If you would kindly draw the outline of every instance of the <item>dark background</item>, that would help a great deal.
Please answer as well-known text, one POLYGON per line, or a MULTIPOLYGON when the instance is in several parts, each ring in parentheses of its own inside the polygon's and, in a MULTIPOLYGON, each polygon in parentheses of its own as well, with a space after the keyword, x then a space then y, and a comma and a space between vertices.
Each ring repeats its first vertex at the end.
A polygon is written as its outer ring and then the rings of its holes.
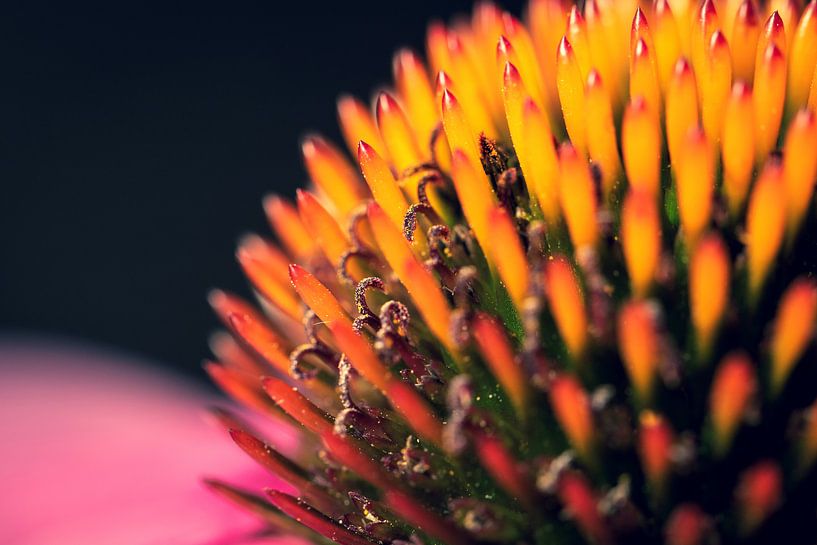
MULTIPOLYGON (((422 48, 427 21, 469 11, 470 1, 359 1, 330 4, 297 1, 285 2, 203 2, 148 4, 117 2, 96 6, 80 2, 27 2, 24 7, 5 4, 0 17, 0 299, 0 330, 52 334, 115 346, 201 377, 198 364, 207 354, 206 337, 217 325, 204 299, 208 289, 217 286, 248 293, 233 255, 236 239, 246 231, 268 232, 261 206, 262 195, 273 191, 291 195, 305 177, 299 153, 299 137, 314 129, 339 142, 334 99, 343 91, 367 98, 375 87, 390 80, 391 53, 402 44, 422 48)), ((503 3, 519 14, 519 4, 503 3)))

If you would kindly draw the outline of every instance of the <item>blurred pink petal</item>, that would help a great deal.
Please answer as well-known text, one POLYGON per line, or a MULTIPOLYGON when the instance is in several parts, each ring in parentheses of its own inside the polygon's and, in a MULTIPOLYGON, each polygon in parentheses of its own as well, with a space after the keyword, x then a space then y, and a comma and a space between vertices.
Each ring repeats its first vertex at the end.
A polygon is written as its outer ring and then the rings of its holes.
MULTIPOLYGON (((261 470, 232 443, 226 433, 206 418, 205 407, 224 401, 190 383, 137 360, 89 348, 40 340, 0 338, 0 461, 2 496, 0 503, 0 543, 20 545, 168 545, 269 543, 277 539, 250 537, 264 526, 255 518, 215 496, 200 483, 205 474, 258 491, 267 486, 287 486, 261 470)), ((275 429, 276 443, 285 451, 294 448, 295 435, 284 429, 275 429)))

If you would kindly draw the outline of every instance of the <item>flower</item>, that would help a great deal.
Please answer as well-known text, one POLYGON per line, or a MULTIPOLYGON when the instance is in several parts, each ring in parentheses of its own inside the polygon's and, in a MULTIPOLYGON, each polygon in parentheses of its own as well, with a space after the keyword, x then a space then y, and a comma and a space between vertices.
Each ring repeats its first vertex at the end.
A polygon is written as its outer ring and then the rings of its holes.
MULTIPOLYGON (((209 425, 202 407, 224 400, 142 361, 104 350, 42 338, 13 337, 7 334, 0 337, 0 419, 3 423, 3 438, 0 442, 0 473, 4 499, 0 508, 0 542, 18 545, 145 545, 163 543, 182 545, 244 545, 257 544, 298 545, 303 542, 268 535, 268 529, 253 517, 206 494, 196 479, 203 472, 220 471, 237 482, 288 489, 287 483, 266 474, 224 442, 217 426, 209 425)), ((261 429, 275 433, 279 447, 294 456, 298 451, 287 425, 266 425, 261 429)))
POLYGON ((298 488, 298 495, 222 486, 219 491, 265 515, 276 527, 301 523, 317 542, 327 538, 343 545, 395 542, 462 544, 481 540, 501 543, 658 542, 685 544, 769 539, 790 533, 793 543, 815 540, 817 504, 812 468, 817 455, 814 325, 817 308, 814 185, 817 174, 817 2, 726 0, 720 2, 588 0, 580 6, 555 0, 531 0, 524 23, 489 3, 477 4, 472 18, 428 27, 428 64, 406 49, 394 56, 394 87, 376 97, 373 114, 355 97, 338 101, 340 124, 356 166, 343 151, 317 135, 304 139, 303 156, 314 188, 299 191, 294 205, 276 196, 264 201, 277 243, 252 234, 241 242, 237 257, 260 299, 261 312, 234 295, 214 291, 210 302, 237 340, 206 368, 224 391, 269 415, 286 414, 303 429, 310 456, 288 459, 243 429, 231 429, 232 437, 251 457, 298 488))

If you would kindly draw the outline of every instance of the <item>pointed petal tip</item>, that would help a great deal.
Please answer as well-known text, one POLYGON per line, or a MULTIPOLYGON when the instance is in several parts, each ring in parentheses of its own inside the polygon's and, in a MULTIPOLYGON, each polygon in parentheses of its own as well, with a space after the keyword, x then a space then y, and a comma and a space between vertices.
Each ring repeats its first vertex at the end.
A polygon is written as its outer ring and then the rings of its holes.
POLYGON ((207 299, 208 303, 212 308, 217 310, 223 306, 227 299, 227 294, 224 290, 217 288, 211 288, 207 293, 207 299))
POLYGON ((579 26, 584 23, 584 19, 578 5, 574 3, 571 7, 569 12, 567 21, 568 27, 574 27, 579 26))
POLYGON ((734 84, 732 88, 732 96, 739 99, 743 99, 747 98, 751 96, 751 88, 745 81, 741 80, 737 80, 734 84))
POLYGON ((781 63, 785 60, 785 56, 779 47, 775 43, 770 43, 766 49, 764 53, 764 62, 768 64, 774 63, 776 64, 781 63))
POLYGON ((361 139, 358 143, 357 151, 358 161, 361 163, 365 162, 371 159, 375 156, 377 156, 377 152, 371 145, 361 139))
POLYGON ((674 73, 676 77, 686 77, 692 73, 692 69, 691 65, 689 61, 686 57, 680 57, 677 61, 674 68, 674 73))
POLYGON ((497 46, 497 54, 500 59, 504 56, 507 57, 513 49, 511 42, 507 39, 505 35, 500 35, 498 39, 497 46))
POLYGON ((503 73, 503 77, 505 82, 510 83, 517 85, 521 82, 521 77, 518 70, 515 65, 508 61, 504 65, 503 73))
POLYGON ((641 59, 650 56, 650 51, 646 41, 643 37, 639 37, 636 42, 634 49, 634 54, 637 59, 641 59))
POLYGON ((597 69, 593 68, 588 74, 587 83, 586 85, 588 89, 595 89, 603 86, 603 81, 597 69))
POLYGON ((367 215, 371 216, 374 215, 379 215, 383 213, 381 206, 375 201, 371 200, 367 205, 367 215))
POLYGON ((379 121, 380 117, 394 111, 399 110, 399 106, 396 100, 392 95, 385 91, 381 91, 376 100, 376 114, 379 121))
POLYGON ((632 32, 635 32, 643 28, 647 28, 647 20, 645 15, 643 11, 640 6, 638 6, 634 15, 632 23, 632 32))
POLYGON ((708 20, 712 17, 717 16, 717 12, 715 4, 713 0, 704 0, 702 4, 701 3, 700 16, 701 20, 708 20))
POLYGON ((573 55, 573 51, 572 50, 572 46, 570 42, 567 38, 567 36, 563 36, 559 43, 558 49, 558 53, 560 58, 565 58, 573 55))
POLYGON ((442 92, 442 106, 444 110, 452 109, 458 106, 458 101, 456 97, 449 88, 445 87, 442 92))
POLYGON ((579 157, 576 149, 571 142, 565 141, 560 145, 558 150, 560 159, 565 160, 575 160, 579 157))
POLYGON ((304 276, 310 274, 304 268, 297 264, 293 263, 288 265, 288 270, 291 281, 294 283, 304 276))
POLYGON ((710 49, 712 50, 721 49, 728 46, 728 43, 725 36, 722 31, 718 28, 713 34, 710 41, 710 49))
POLYGON ((671 14, 671 7, 668 0, 656 0, 653 7, 653 10, 656 16, 660 17, 662 16, 671 14))
POLYGON ((321 152, 327 145, 325 140, 319 135, 314 133, 310 133, 303 137, 301 145, 301 149, 304 157, 308 159, 321 152))

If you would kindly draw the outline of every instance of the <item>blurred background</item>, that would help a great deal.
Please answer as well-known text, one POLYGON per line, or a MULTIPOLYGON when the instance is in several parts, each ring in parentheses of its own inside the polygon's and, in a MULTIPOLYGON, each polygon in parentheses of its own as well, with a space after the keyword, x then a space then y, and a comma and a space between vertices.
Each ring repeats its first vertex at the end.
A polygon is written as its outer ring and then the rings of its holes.
MULTIPOLYGON (((299 138, 315 130, 339 142, 334 100, 342 92, 368 98, 376 87, 391 80, 391 55, 400 45, 422 50, 426 23, 435 17, 448 19, 471 8, 468 0, 394 2, 365 0, 331 3, 302 1, 114 3, 95 6, 84 2, 12 2, 5 5, 0 23, 3 82, 0 86, 0 188, 0 335, 42 334, 116 348, 206 380, 198 365, 207 354, 206 337, 217 325, 204 299, 208 289, 216 286, 249 293, 233 256, 236 239, 247 231, 268 232, 260 202, 268 191, 290 195, 306 180, 299 153, 299 138)), ((522 2, 502 2, 518 15, 522 2)))

